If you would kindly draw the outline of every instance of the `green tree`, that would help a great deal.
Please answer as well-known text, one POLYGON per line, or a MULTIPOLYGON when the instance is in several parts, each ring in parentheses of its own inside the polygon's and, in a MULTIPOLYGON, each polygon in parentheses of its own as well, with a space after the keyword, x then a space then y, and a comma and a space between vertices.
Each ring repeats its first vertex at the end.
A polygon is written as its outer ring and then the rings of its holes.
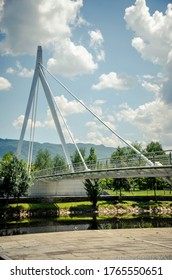
POLYGON ((169 158, 168 157, 163 150, 163 149, 160 143, 158 142, 153 142, 153 141, 146 146, 146 150, 145 152, 147 156, 151 161, 155 163, 156 162, 161 162, 163 165, 164 161, 167 162, 168 162, 169 158))
POLYGON ((84 182, 86 192, 88 197, 91 202, 93 207, 96 208, 96 207, 98 200, 98 199, 102 192, 102 190, 100 186, 99 181, 98 179, 90 180, 91 179, 86 179, 84 182))
POLYGON ((111 162, 115 161, 117 159, 121 159, 125 154, 126 149, 123 147, 118 146, 116 150, 112 153, 111 158, 110 157, 111 162))
POLYGON ((157 154, 165 154, 165 152, 163 150, 162 146, 159 142, 155 142, 153 141, 147 145, 146 148, 146 152, 150 153, 152 152, 156 153, 159 152, 161 152, 157 154))
POLYGON ((21 196, 26 194, 28 189, 31 184, 31 177, 28 172, 26 164, 23 160, 19 160, 14 154, 10 153, 9 153, 4 156, 4 157, 1 162, 1 166, 0 177, 1 177, 0 184, 0 192, 1 196, 5 196, 7 199, 11 196, 19 198, 21 196))
POLYGON ((122 196, 122 189, 126 190, 124 191, 129 191, 130 189, 130 185, 127 179, 125 178, 115 178, 113 182, 113 186, 114 190, 119 191, 120 193, 120 200, 122 196))
MULTIPOLYGON (((153 190, 155 199, 156 199, 156 190, 166 188, 168 185, 168 183, 161 178, 155 178, 149 177, 147 178, 133 178, 132 181, 140 190, 153 190)), ((145 156, 149 157, 149 158, 152 162, 159 161, 166 159, 168 162, 168 157, 163 150, 162 145, 158 142, 154 142, 152 141, 147 145, 145 150, 144 152, 145 156)))
POLYGON ((53 164, 53 168, 56 168, 58 170, 65 170, 66 166, 66 163, 64 158, 57 154, 53 159, 52 164, 53 164))
POLYGON ((157 183, 157 178, 151 177, 147 177, 149 178, 145 178, 145 180, 147 184, 147 188, 151 190, 154 190, 154 198, 156 202, 156 197, 157 183))
MULTIPOLYGON (((151 141, 146 147, 146 152, 148 152, 149 159, 153 162, 159 162, 163 164, 165 163, 163 162, 168 162, 168 157, 163 149, 161 144, 158 142, 151 141)), ((156 190, 159 189, 163 189, 170 185, 169 184, 167 181, 162 178, 145 178, 145 180, 147 184, 148 188, 154 190, 154 195, 156 201, 156 190)))
POLYGON ((109 178, 101 178, 103 179, 99 179, 99 183, 102 190, 112 189, 113 185, 113 180, 115 179, 109 178))
MULTIPOLYGON (((77 150, 76 149, 72 157, 72 163, 74 167, 74 168, 78 166, 78 165, 83 166, 83 164, 80 156, 77 150)), ((85 148, 80 148, 79 150, 84 160, 85 160, 85 148)))
MULTIPOLYGON (((122 166, 137 165, 139 164, 138 158, 136 153, 132 148, 127 146, 128 147, 120 147, 118 146, 116 150, 112 153, 110 160, 111 164, 118 167, 118 166, 122 166)), ((141 145, 137 144, 139 143, 135 143, 131 145, 136 148, 139 152, 141 149, 141 145)))
POLYGON ((49 149, 42 150, 44 149, 40 149, 37 154, 36 157, 34 165, 35 165, 35 169, 40 170, 51 168, 52 168, 53 164, 52 166, 52 161, 51 156, 48 150, 49 149))
POLYGON ((148 190, 148 188, 146 180, 145 179, 147 178, 141 177, 134 177, 136 178, 131 178, 129 179, 131 188, 134 190, 136 189, 141 190, 148 190))
MULTIPOLYGON (((128 157, 128 159, 132 157, 134 156, 132 155, 136 155, 136 151, 132 149, 132 148, 128 146, 126 147, 122 147, 118 146, 116 150, 115 150, 111 156, 111 162, 116 161, 118 162, 119 160, 121 161, 125 159, 125 161, 128 157)), ((141 144, 140 144, 136 142, 137 143, 132 143, 132 146, 138 150, 140 153, 142 150, 141 144)))
POLYGON ((86 162, 89 168, 92 169, 95 167, 97 160, 97 155, 95 153, 95 148, 93 147, 90 148, 90 153, 86 160, 86 162))

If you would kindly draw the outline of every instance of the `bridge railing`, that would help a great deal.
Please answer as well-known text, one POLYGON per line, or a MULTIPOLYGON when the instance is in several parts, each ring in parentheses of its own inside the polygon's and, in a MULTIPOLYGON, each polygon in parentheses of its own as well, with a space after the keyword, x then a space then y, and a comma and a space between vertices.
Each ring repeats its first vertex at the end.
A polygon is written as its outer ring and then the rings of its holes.
MULTIPOLYGON (((125 156, 119 157, 119 156, 112 159, 106 158, 97 160, 96 162, 92 161, 86 162, 88 169, 89 170, 85 170, 85 168, 82 162, 73 165, 74 173, 82 172, 90 170, 92 171, 97 170, 103 170, 119 168, 148 166, 147 161, 144 159, 139 155, 134 154, 132 155, 125 156)), ((64 166, 60 166, 55 168, 52 168, 41 170, 34 172, 34 177, 37 178, 42 177, 61 176, 67 174, 73 173, 72 168, 72 166, 68 165, 64 166)), ((159 152, 153 153, 148 153, 144 155, 156 166, 165 165, 172 165, 172 151, 166 151, 166 153, 159 152)))

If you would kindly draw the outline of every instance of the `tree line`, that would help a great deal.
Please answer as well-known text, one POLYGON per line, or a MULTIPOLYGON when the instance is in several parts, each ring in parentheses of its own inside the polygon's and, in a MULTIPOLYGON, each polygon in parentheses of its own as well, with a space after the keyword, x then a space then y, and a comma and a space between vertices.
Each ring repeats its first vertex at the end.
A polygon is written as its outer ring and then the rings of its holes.
MULTIPOLYGON (((52 168, 58 168, 62 170, 65 169, 66 165, 66 162, 64 157, 57 154, 53 157, 51 157, 51 155, 48 149, 40 149, 37 154, 35 160, 35 161, 32 166, 32 169, 35 170, 40 170, 52 168)), ((88 156, 86 156, 86 152, 84 148, 80 148, 79 150, 85 162, 90 163, 96 163, 97 161, 97 155, 96 155, 94 147, 91 147, 88 156)), ((76 150, 72 156, 71 157, 71 161, 73 165, 74 166, 76 166, 78 164, 82 164, 82 162, 78 151, 76 150)))

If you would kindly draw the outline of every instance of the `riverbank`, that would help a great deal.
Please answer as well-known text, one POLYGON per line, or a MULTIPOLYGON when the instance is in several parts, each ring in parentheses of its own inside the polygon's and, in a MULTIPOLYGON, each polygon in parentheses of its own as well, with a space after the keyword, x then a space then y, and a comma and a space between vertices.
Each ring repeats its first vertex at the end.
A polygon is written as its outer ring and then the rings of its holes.
POLYGON ((125 201, 120 202, 108 201, 102 200, 97 203, 97 207, 94 209, 89 201, 73 202, 48 203, 20 203, 16 204, 16 203, 5 205, 0 207, 0 219, 10 219, 21 218, 19 219, 38 217, 52 217, 67 216, 71 215, 76 216, 85 214, 86 215, 90 215, 94 213, 100 216, 108 216, 123 215, 127 214, 132 215, 139 215, 147 213, 160 215, 163 214, 172 215, 172 201, 156 201, 158 202, 151 201, 147 202, 125 201))

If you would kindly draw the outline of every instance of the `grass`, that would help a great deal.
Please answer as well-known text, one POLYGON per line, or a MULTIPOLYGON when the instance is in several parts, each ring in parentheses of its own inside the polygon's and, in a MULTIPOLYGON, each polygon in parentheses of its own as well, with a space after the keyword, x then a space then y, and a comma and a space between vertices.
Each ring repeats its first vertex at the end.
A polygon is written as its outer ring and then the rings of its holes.
POLYGON ((68 202, 56 203, 55 205, 61 209, 61 208, 64 209, 68 209, 74 207, 79 207, 81 208, 86 206, 88 206, 86 207, 91 206, 91 202, 87 201, 83 201, 81 202, 68 202))
MULTIPOLYGON (((132 196, 130 197, 135 196, 154 196, 154 191, 152 190, 134 190, 132 191, 122 191, 122 196, 132 196)), ((159 196, 172 196, 172 191, 168 190, 156 190, 156 195, 159 196)), ((118 192, 111 190, 104 190, 110 195, 118 195, 119 197, 119 192, 118 192)))
POLYGON ((9 204, 3 207, 2 205, 1 208, 2 209, 8 209, 12 208, 10 209, 26 210, 26 211, 31 209, 36 210, 41 209, 39 210, 44 209, 53 209, 57 207, 56 204, 52 203, 40 203, 42 204, 36 203, 17 203, 19 204, 13 203, 15 204, 9 204))
MULTIPOLYGON (((12 204, 7 204, 9 205, 2 207, 1 205, 1 209, 6 209, 23 210, 27 211, 28 210, 45 210, 52 209, 79 210, 88 210, 92 208, 92 206, 91 202, 87 201, 83 201, 81 202, 71 202, 53 203, 49 203, 45 204, 45 203, 41 204, 37 203, 29 203, 31 204, 26 203, 12 204)), ((101 200, 103 201, 98 201, 97 206, 99 209, 102 208, 109 208, 116 207, 125 209, 133 207, 139 207, 143 208, 148 207, 172 207, 172 202, 170 201, 156 201, 158 202, 152 201, 144 202, 128 201, 124 201, 116 203, 113 202, 115 201, 111 201, 101 200)))

